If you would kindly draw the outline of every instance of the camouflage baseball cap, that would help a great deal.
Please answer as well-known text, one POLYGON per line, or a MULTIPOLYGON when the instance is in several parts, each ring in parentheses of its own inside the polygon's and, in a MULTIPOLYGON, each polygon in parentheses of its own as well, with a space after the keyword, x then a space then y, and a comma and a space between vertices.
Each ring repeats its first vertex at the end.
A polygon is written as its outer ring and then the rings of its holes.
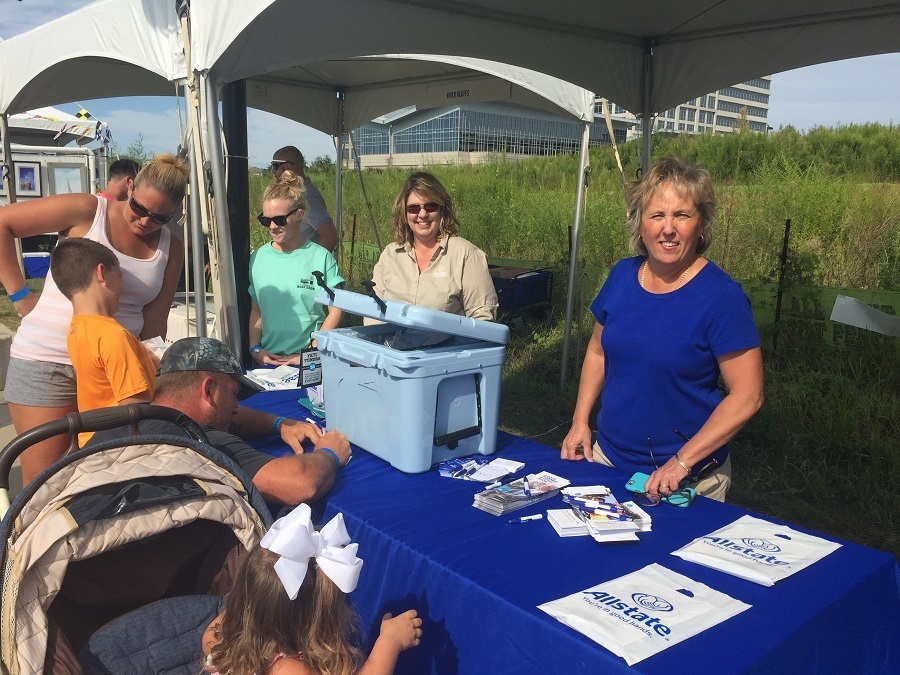
POLYGON ((232 376, 242 386, 238 394, 239 400, 265 390, 264 387, 245 376, 243 369, 235 356, 225 344, 213 338, 201 337, 188 337, 176 341, 163 353, 156 376, 174 372, 201 371, 226 374, 232 376))

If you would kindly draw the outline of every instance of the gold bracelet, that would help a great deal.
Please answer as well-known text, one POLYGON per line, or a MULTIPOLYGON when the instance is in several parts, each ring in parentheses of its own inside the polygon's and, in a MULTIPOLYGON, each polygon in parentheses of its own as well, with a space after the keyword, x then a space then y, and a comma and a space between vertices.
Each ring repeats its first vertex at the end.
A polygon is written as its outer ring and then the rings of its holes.
POLYGON ((681 459, 678 454, 678 452, 676 452, 674 456, 676 460, 687 473, 688 474, 692 473, 691 472, 691 468, 686 465, 681 459))

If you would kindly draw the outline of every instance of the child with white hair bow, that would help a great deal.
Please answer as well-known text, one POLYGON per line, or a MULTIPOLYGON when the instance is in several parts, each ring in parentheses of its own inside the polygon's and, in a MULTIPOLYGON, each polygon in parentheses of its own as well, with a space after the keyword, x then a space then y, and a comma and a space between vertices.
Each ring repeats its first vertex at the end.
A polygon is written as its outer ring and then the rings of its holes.
POLYGON ((207 672, 228 675, 335 675, 392 673, 400 652, 420 643, 422 621, 413 609, 394 617, 388 614, 383 617, 379 636, 368 658, 359 649, 359 634, 355 616, 344 595, 356 588, 363 561, 356 556, 357 544, 351 542, 340 513, 318 532, 312 527, 310 507, 303 504, 275 522, 258 547, 242 560, 223 611, 210 625, 202 637, 207 672))

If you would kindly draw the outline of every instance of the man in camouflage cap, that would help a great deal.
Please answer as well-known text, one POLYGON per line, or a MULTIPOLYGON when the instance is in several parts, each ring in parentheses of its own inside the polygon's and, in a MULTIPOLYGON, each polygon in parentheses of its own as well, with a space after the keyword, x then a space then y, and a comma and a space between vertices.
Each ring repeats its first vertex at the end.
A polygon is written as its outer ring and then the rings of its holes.
MULTIPOLYGON (((294 505, 323 497, 330 490, 337 472, 350 459, 350 447, 344 435, 332 430, 324 434, 314 425, 239 406, 238 401, 264 389, 245 375, 239 362, 226 345, 212 338, 189 337, 177 341, 166 350, 159 364, 152 403, 182 411, 205 428, 211 444, 237 462, 267 501, 279 504, 294 505), (273 434, 277 432, 296 454, 276 458, 256 450, 244 440, 273 434), (307 439, 315 443, 313 453, 304 453, 301 443, 307 439)), ((178 428, 170 423, 157 420, 145 420, 140 423, 141 433, 171 433, 178 428)), ((96 433, 90 444, 130 434, 130 428, 122 428, 96 433)))

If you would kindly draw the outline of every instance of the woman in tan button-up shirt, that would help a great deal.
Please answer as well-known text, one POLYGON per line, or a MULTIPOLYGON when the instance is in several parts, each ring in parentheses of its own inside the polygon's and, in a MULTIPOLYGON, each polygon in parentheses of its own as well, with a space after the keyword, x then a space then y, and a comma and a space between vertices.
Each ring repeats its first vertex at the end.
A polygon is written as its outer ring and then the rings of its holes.
POLYGON ((394 241, 386 247, 373 271, 374 291, 382 298, 483 320, 495 320, 498 302, 485 254, 473 244, 457 235, 457 221, 450 196, 442 184, 431 174, 419 171, 407 180, 394 203, 392 229, 394 241))

